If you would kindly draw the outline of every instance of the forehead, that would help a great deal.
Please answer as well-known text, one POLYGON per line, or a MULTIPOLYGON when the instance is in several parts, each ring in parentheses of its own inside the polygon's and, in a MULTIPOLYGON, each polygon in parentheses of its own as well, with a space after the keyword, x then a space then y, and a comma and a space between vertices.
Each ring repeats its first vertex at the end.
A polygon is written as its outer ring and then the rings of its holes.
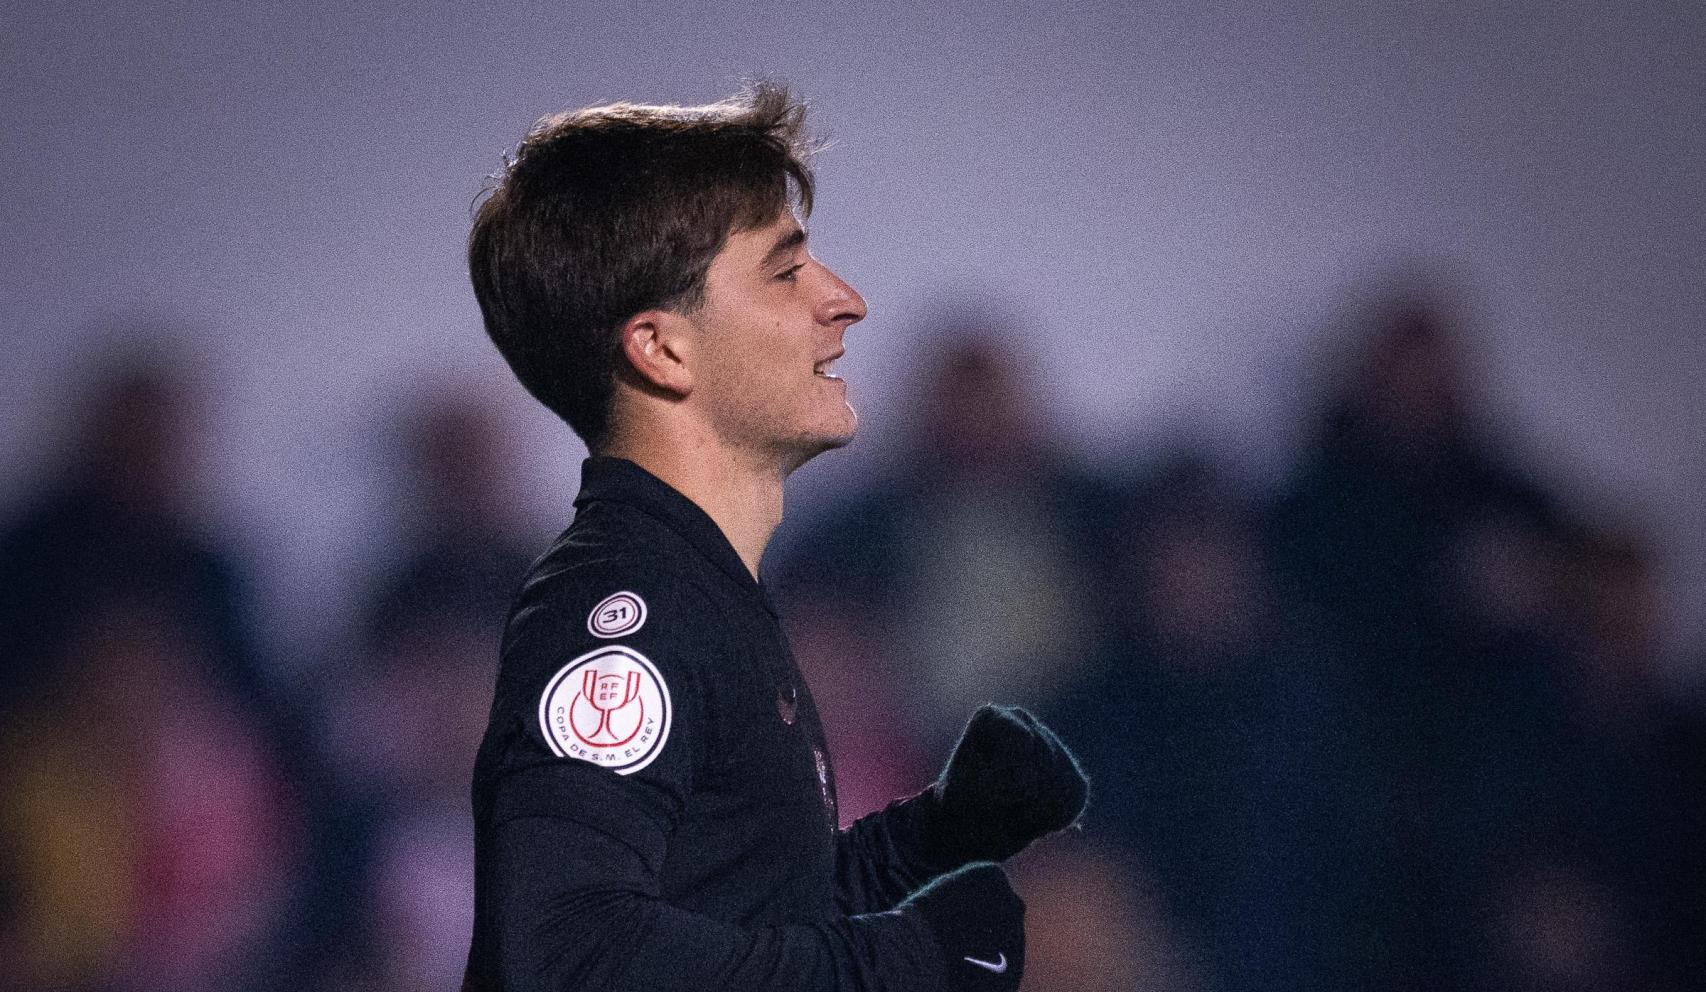
POLYGON ((729 236, 713 261, 713 266, 732 265, 747 267, 760 266, 771 260, 772 254, 789 254, 804 241, 805 232, 792 210, 784 209, 776 218, 763 226, 736 231, 729 236))

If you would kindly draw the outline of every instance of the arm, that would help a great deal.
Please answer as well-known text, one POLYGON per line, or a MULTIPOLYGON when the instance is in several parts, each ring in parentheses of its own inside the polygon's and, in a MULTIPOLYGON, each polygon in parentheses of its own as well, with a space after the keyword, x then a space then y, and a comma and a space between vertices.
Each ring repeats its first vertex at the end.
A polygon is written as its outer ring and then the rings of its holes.
POLYGON ((463 992, 595 989, 605 992, 858 990, 870 992, 1011 992, 1019 986, 1024 967, 1023 906, 999 866, 977 863, 933 881, 889 912, 845 917, 814 924, 744 929, 666 905, 646 884, 642 858, 620 840, 568 821, 532 816, 501 824, 492 839, 501 925, 496 973, 471 968, 463 992))
POLYGON ((879 911, 890 907, 932 878, 975 861, 1001 861, 1017 853, 1036 839, 1075 824, 1088 800, 1088 780, 1074 757, 1057 735, 1021 708, 985 706, 974 714, 941 776, 925 790, 860 819, 837 837, 837 885, 843 907, 853 911, 879 911))
POLYGON ((943 866, 924 861, 919 854, 911 818, 922 795, 892 802, 882 810, 868 814, 836 835, 836 887, 838 903, 845 913, 878 912, 891 908, 933 878, 958 865, 943 866))
POLYGON ((910 911, 840 918, 819 924, 745 929, 669 906, 662 901, 644 859, 624 841, 571 820, 528 816, 497 825, 488 841, 498 954, 505 992, 578 989, 667 991, 690 990, 927 990, 941 987, 943 958, 920 914, 910 911))

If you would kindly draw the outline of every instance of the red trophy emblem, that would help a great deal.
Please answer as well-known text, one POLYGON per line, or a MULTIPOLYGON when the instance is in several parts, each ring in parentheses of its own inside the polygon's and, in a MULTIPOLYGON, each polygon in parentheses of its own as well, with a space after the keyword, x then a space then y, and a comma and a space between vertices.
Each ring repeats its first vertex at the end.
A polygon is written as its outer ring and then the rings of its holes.
MULTIPOLYGON (((654 761, 669 736, 672 707, 667 685, 651 661, 633 649, 622 645, 607 645, 570 661, 550 680, 540 700, 538 717, 545 742, 556 756, 589 762, 620 775, 634 774, 654 761)), ((643 616, 643 603, 637 612, 643 616)))
POLYGON ((644 723, 644 702, 640 699, 641 673, 634 671, 623 673, 602 673, 590 666, 584 674, 581 692, 575 699, 571 713, 571 723, 576 736, 589 746, 601 748, 618 747, 632 740, 644 723))

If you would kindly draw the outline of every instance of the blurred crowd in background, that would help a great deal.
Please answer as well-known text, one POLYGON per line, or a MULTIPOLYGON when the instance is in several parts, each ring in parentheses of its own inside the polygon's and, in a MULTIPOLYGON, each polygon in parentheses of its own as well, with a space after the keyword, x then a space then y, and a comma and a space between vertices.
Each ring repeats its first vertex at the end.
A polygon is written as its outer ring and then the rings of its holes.
MULTIPOLYGON (((1657 549, 1641 532, 1597 519, 1536 477, 1466 399, 1460 329, 1441 300, 1400 292, 1358 313, 1358 332, 1323 388, 1293 473, 1272 491, 1251 491, 1204 449, 1145 454, 1114 471, 1076 463, 1042 411, 1039 377, 1000 329, 965 325, 934 332, 885 468, 808 520, 792 519, 764 566, 829 729, 843 813, 850 819, 927 784, 979 701, 1031 706, 1077 749, 1095 784, 1083 828, 1036 846, 1012 865, 1029 907, 1029 990, 1551 990, 1700 988, 1706 965, 1706 702, 1661 674, 1657 549)), ((457 987, 473 918, 469 776, 493 687, 499 633, 518 578, 547 542, 510 506, 500 424, 484 396, 431 393, 401 415, 407 483, 391 500, 406 538, 312 665, 283 665, 250 595, 257 564, 181 497, 196 464, 195 393, 179 366, 126 353, 65 414, 77 422, 61 466, 0 522, 0 989, 153 990, 319 989, 379 992, 457 987)))

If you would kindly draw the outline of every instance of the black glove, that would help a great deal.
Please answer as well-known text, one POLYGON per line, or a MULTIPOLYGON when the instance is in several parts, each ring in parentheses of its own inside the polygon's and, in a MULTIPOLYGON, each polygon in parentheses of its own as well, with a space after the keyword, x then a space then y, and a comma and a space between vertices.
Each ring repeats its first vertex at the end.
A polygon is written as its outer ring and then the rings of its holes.
POLYGON ((947 989, 951 992, 993 992, 1018 989, 1023 972, 1024 956, 1024 903, 1011 887, 1004 871, 995 864, 981 861, 939 877, 907 898, 897 909, 920 916, 943 953, 947 989))
POLYGON ((1077 761, 1059 737, 1022 708, 984 705, 974 713, 939 780, 912 801, 913 830, 924 858, 933 865, 950 866, 976 860, 1006 860, 1039 837, 1072 826, 1086 806, 1089 782, 1077 761))

